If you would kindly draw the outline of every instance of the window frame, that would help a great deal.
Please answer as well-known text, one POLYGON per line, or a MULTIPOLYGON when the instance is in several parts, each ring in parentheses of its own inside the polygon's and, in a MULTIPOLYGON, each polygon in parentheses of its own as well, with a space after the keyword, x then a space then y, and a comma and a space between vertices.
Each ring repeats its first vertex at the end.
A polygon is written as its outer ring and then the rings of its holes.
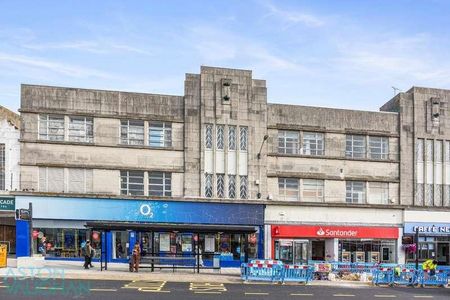
POLYGON ((346 193, 345 202, 351 204, 366 204, 367 202, 367 183, 364 181, 346 181, 346 193), (358 191, 354 186, 359 184, 363 185, 362 186, 362 191, 358 191), (355 202, 355 195, 359 195, 358 194, 362 195, 360 200, 358 196, 358 200, 359 201, 355 202))
POLYGON ((299 201, 300 199, 300 181, 298 178, 280 177, 278 179, 278 183, 279 197, 284 201, 299 201), (296 184, 296 188, 292 188, 292 187, 294 183, 296 184), (295 198, 290 196, 292 196, 295 195, 295 198))
POLYGON ((368 151, 369 149, 369 156, 371 159, 380 160, 385 160, 389 159, 389 139, 388 137, 378 136, 369 136, 368 151), (376 139, 379 139, 379 145, 374 145, 374 143, 377 143, 376 139), (378 153, 374 152, 375 149, 378 149, 380 151, 378 153))
POLYGON ((92 117, 80 116, 69 116, 68 119, 69 119, 68 130, 68 140, 71 142, 76 142, 93 143, 94 141, 94 121, 92 117), (81 122, 77 125, 82 125, 83 128, 79 129, 76 129, 72 127, 77 123, 73 123, 72 121, 77 119, 81 122), (78 135, 74 135, 73 132, 77 132, 75 131, 82 132, 82 134, 78 135))
POLYGON ((299 154, 300 150, 300 132, 296 131, 288 130, 279 130, 278 133, 278 153, 283 154, 299 154), (289 134, 296 135, 296 137, 290 137, 288 136, 289 134), (292 147, 288 147, 288 143, 292 143, 292 147), (292 152, 288 151, 289 148, 292 152))
POLYGON ((346 137, 346 141, 345 156, 348 158, 352 158, 363 159, 367 158, 367 136, 363 135, 351 134, 347 134, 346 137), (355 145, 355 138, 362 138, 363 145, 355 145), (362 151, 356 151, 354 150, 358 148, 364 150, 362 151), (361 154, 359 155, 354 155, 356 154, 361 154))
POLYGON ((148 146, 158 148, 167 148, 172 147, 172 122, 152 121, 148 121, 148 146), (152 142, 152 137, 158 139, 158 141, 152 142))
POLYGON ((325 140, 324 135, 323 133, 315 132, 303 132, 302 135, 302 150, 303 148, 302 154, 306 155, 317 156, 323 156, 325 151, 325 140), (308 149, 309 153, 307 153, 306 145, 306 141, 309 141, 308 145, 309 145, 308 149), (308 135, 314 135, 314 137, 312 138, 306 138, 304 137, 308 135), (315 149, 311 149, 311 145, 315 145, 315 149))
POLYGON ((325 184, 324 180, 320 179, 302 179, 302 193, 301 198, 303 202, 324 202, 324 196, 325 184), (308 192, 313 193, 317 196, 312 197, 304 195, 308 192), (315 187, 313 188, 308 188, 308 189, 305 187, 315 187), (316 184, 310 184, 314 182, 316 184))
POLYGON ((389 204, 389 183, 385 182, 368 182, 368 197, 367 202, 371 204, 378 204, 385 205, 389 204), (381 195, 380 202, 379 199, 375 199, 374 196, 378 197, 381 195), (381 193, 373 193, 374 189, 376 191, 381 191, 381 193), (385 199, 383 199, 383 196, 385 196, 385 199), (379 185, 378 187, 375 185, 379 185))
POLYGON ((171 197, 172 195, 172 173, 168 172, 160 171, 149 171, 148 174, 148 196, 165 197, 171 197), (161 180, 161 183, 152 182, 152 180, 161 180), (160 189, 156 189, 153 187, 160 187, 160 189), (159 175, 161 176, 156 176, 159 175))
POLYGON ((140 146, 144 146, 145 144, 145 122, 141 120, 134 120, 128 119, 126 120, 121 120, 120 131, 120 144, 125 145, 140 146), (142 133, 134 132, 133 133, 130 129, 132 128, 136 129, 138 128, 142 128, 142 133), (142 135, 142 139, 134 138, 135 137, 130 137, 130 135, 142 135), (136 123, 134 124, 129 124, 131 123, 136 123), (125 128, 125 133, 124 131, 125 128), (140 141, 138 142, 135 141, 140 141))
POLYGON ((5 191, 6 189, 6 144, 4 143, 0 143, 0 191, 5 191))
POLYGON ((145 173, 144 171, 122 170, 120 172, 121 184, 120 189, 120 193, 121 195, 134 196, 144 196, 145 194, 145 173), (142 183, 136 182, 131 182, 130 178, 140 178, 141 176, 137 176, 138 173, 142 173, 142 183), (136 193, 136 191, 140 191, 140 188, 139 190, 134 188, 132 189, 131 190, 130 185, 137 186, 142 186, 142 193, 136 193), (134 175, 130 176, 130 173, 134 173, 134 175), (126 179, 124 183, 124 178, 126 179), (125 174, 126 172, 126 175, 122 175, 125 174), (125 188, 124 186, 125 183, 125 188))
POLYGON ((39 114, 38 131, 38 140, 55 141, 65 141, 65 116, 63 115, 41 114, 39 114), (62 124, 62 127, 58 127, 54 126, 50 127, 51 122, 58 123, 62 124), (51 134, 50 132, 52 129, 57 131, 62 130, 62 132, 57 134, 51 134), (45 129, 45 133, 43 133, 43 129, 45 129))

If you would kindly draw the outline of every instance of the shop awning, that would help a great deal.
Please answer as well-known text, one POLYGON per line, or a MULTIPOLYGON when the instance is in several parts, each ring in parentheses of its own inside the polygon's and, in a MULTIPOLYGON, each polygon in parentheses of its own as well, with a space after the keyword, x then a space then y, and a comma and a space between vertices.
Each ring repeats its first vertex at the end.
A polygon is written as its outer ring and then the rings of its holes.
POLYGON ((88 221, 86 224, 86 228, 103 231, 122 231, 129 230, 163 232, 175 232, 198 233, 230 233, 234 234, 255 233, 256 231, 256 226, 236 225, 221 225, 213 224, 215 225, 205 224, 185 224, 151 223, 125 222, 108 222, 88 221))

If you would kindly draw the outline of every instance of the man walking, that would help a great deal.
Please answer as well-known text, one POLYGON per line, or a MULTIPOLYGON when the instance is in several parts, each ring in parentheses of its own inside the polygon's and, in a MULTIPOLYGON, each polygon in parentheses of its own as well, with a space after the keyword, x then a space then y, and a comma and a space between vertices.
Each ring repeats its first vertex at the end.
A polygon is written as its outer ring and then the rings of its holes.
POLYGON ((84 267, 85 269, 89 269, 89 266, 92 265, 91 262, 91 256, 93 249, 90 244, 90 242, 91 241, 87 240, 84 247, 83 246, 82 251, 84 258, 84 267))

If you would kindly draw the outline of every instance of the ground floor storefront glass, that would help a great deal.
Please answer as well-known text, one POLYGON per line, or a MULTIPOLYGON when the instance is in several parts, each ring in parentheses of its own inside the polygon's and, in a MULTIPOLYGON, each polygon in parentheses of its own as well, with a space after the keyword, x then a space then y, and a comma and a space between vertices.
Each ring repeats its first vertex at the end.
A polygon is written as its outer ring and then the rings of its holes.
MULTIPOLYGON (((419 262, 422 262, 428 259, 433 258, 437 260, 439 265, 450 265, 450 236, 446 237, 430 236, 419 236, 418 250, 419 258, 419 262)), ((416 258, 416 253, 408 251, 406 256, 407 262, 411 263, 415 262, 416 258)), ((406 240, 411 242, 411 245, 414 240, 414 236, 407 236, 406 240)))
POLYGON ((339 261, 343 262, 370 263, 395 263, 397 255, 396 252, 396 240, 339 240, 339 261))

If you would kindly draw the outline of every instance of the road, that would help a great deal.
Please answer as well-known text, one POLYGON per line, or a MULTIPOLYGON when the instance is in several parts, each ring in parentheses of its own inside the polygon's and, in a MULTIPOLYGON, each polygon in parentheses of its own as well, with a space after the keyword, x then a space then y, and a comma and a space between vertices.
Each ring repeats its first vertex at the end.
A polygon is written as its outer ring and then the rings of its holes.
POLYGON ((71 280, 49 280, 22 278, 24 279, 3 279, 0 283, 0 299, 4 300, 9 299, 21 300, 30 299, 103 299, 107 300, 118 299, 136 300, 143 299, 174 299, 178 300, 199 299, 245 299, 249 300, 258 299, 345 299, 381 299, 385 298, 394 299, 450 299, 450 288, 410 288, 400 287, 394 288, 376 287, 343 288, 337 287, 289 285, 255 284, 241 284, 199 283, 152 281, 139 281, 71 280))

